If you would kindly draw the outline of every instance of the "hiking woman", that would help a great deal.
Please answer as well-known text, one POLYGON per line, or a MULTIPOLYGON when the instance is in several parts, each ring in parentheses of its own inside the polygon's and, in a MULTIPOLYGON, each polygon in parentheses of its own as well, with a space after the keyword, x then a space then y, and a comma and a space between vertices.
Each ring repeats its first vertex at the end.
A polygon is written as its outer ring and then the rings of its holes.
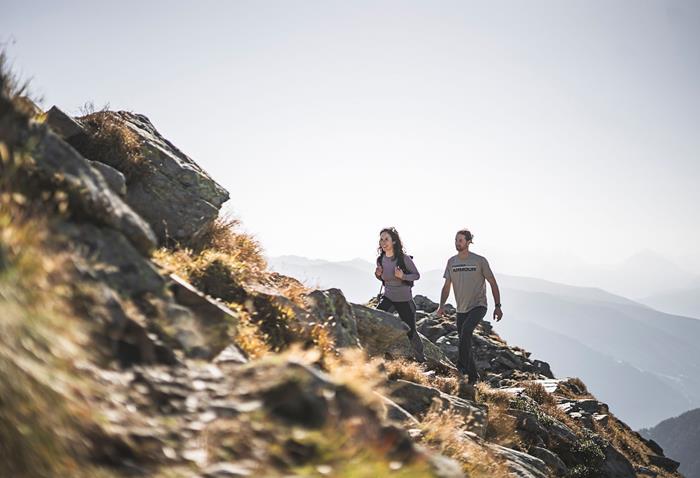
POLYGON ((419 279, 420 275, 411 257, 405 253, 400 237, 395 228, 391 227, 380 230, 380 235, 376 270, 374 275, 384 283, 385 292, 377 308, 388 312, 393 307, 398 313, 403 322, 407 324, 410 329, 408 335, 414 350, 416 361, 425 362, 422 343, 416 329, 415 313, 416 309, 412 294, 412 288, 413 282, 419 279))

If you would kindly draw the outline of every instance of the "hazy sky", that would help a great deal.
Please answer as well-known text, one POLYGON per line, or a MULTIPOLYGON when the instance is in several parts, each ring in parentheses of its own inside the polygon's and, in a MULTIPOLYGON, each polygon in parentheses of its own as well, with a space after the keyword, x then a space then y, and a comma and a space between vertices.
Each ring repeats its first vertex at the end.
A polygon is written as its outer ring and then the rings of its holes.
POLYGON ((372 258, 381 226, 395 225, 411 253, 424 268, 440 268, 453 252, 453 231, 468 225, 476 235, 475 251, 485 254, 497 271, 556 279, 556 272, 571 265, 616 263, 645 248, 657 251, 700 273, 700 186, 700 2, 686 1, 329 1, 320 1, 132 2, 2 2, 0 36, 17 73, 32 78, 33 90, 44 98, 44 108, 56 104, 74 115, 86 101, 141 113, 231 192, 230 208, 259 239, 269 255, 295 254, 324 259, 372 258))

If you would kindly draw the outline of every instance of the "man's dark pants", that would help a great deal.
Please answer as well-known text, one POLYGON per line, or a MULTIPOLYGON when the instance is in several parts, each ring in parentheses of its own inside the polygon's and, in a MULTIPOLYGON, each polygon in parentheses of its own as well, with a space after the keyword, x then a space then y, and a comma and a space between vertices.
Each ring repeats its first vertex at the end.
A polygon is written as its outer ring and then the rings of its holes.
POLYGON ((459 355, 457 367, 460 371, 468 376, 470 382, 476 382, 478 375, 475 363, 472 347, 472 337, 474 329, 485 315, 487 311, 486 307, 480 306, 470 310, 465 313, 457 313, 457 324, 459 339, 459 355))

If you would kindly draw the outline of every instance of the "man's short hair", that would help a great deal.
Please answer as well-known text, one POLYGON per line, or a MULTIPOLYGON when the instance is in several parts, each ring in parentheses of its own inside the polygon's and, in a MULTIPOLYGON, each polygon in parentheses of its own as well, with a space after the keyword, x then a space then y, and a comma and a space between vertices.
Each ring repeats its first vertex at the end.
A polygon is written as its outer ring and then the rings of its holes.
POLYGON ((467 229, 462 229, 457 232, 457 234, 460 234, 464 236, 467 242, 472 242, 473 240, 473 236, 471 232, 467 229))

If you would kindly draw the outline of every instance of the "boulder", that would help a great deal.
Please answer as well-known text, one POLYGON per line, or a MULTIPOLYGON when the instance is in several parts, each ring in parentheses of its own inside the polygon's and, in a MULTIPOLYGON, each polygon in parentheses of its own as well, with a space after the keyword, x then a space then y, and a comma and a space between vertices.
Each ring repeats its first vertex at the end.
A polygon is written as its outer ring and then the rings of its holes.
POLYGON ((127 239, 124 235, 113 229, 99 226, 88 223, 70 223, 66 222, 57 227, 60 234, 55 240, 65 241, 65 249, 77 252, 74 256, 76 268, 86 277, 99 280, 107 284, 112 288, 125 296, 136 298, 146 294, 160 295, 164 292, 166 281, 149 260, 144 257, 127 239))
POLYGON ((335 341, 336 347, 356 347, 360 346, 357 325, 352 308, 345 298, 341 290, 337 289, 330 289, 326 290, 315 290, 306 296, 306 300, 310 314, 320 323, 325 324, 327 328, 331 333, 335 341))
POLYGON ((94 161, 90 161, 91 166, 101 174, 113 192, 114 192, 122 198, 126 197, 126 180, 123 174, 114 168, 103 163, 94 161))
MULTIPOLYGON (((169 287, 177 303, 182 306, 186 307, 191 314, 173 314, 181 319, 179 323, 173 321, 168 325, 177 329, 179 334, 184 330, 191 330, 190 340, 183 342, 186 353, 190 356, 211 360, 232 343, 235 338, 236 328, 239 321, 238 315, 221 303, 208 297, 203 294, 182 278, 171 273, 169 287), (183 316, 186 320, 182 320, 183 316)), ((162 327, 164 321, 170 321, 166 318, 160 322, 162 327)))
POLYGON ((429 313, 436 311, 439 305, 428 298, 422 295, 415 295, 414 300, 417 310, 422 311, 429 313))
POLYGON ((568 469, 562 460, 553 452, 545 448, 535 446, 529 450, 529 454, 542 460, 547 466, 551 472, 552 476, 566 476, 568 469))
POLYGON ((547 467, 544 461, 534 456, 495 444, 488 444, 487 448, 492 451, 495 455, 503 460, 511 475, 520 478, 548 478, 547 467))
POLYGON ((648 455, 649 461, 651 464, 672 473, 677 471, 677 470, 681 463, 664 456, 654 455, 648 455))
MULTIPOLYGON (((386 356, 394 358, 407 358, 412 359, 414 355, 414 348, 407 335, 409 328, 398 316, 379 310, 356 304, 351 304, 353 314, 356 320, 359 340, 362 346, 370 356, 386 356)), ((454 365, 439 348, 422 335, 418 334, 424 348, 424 355, 429 368, 444 370, 455 370, 454 365)))
POLYGON ((468 400, 444 393, 435 388, 400 379, 396 381, 390 394, 392 398, 397 399, 405 410, 412 414, 424 414, 435 403, 439 403, 442 409, 456 411, 461 414, 469 430, 482 437, 485 435, 488 416, 486 408, 468 400))
MULTIPOLYGON (((94 113, 98 115, 108 115, 108 119, 128 129, 137 136, 143 163, 142 174, 133 175, 124 170, 120 171, 130 178, 125 201, 149 223, 161 243, 170 240, 186 243, 204 231, 217 217, 221 206, 229 197, 228 192, 212 179, 203 169, 160 134, 146 116, 123 111, 94 113)), ((89 148, 83 148, 80 142, 71 140, 79 150, 89 151, 89 148)), ((124 163, 109 165, 118 169, 125 168, 124 163)), ((98 160, 101 158, 88 158, 98 160)))
POLYGON ((633 478, 637 477, 634 467, 625 456, 610 444, 606 444, 603 448, 605 454, 605 458, 600 468, 601 474, 607 478, 633 478))
POLYGON ((85 136, 86 132, 82 125, 55 105, 46 113, 45 123, 58 135, 65 140, 81 136, 85 136))
POLYGON ((155 248, 156 239, 149 225, 110 188, 102 175, 95 170, 86 159, 50 130, 42 125, 33 125, 32 135, 36 136, 37 144, 32 155, 35 161, 33 173, 49 188, 62 190, 67 193, 71 209, 77 215, 81 215, 92 222, 110 227, 120 232, 143 254, 147 255, 155 248))
POLYGON ((427 317, 417 322, 416 326, 418 331, 431 341, 435 344, 439 338, 445 335, 449 332, 441 323, 429 317, 427 317))

